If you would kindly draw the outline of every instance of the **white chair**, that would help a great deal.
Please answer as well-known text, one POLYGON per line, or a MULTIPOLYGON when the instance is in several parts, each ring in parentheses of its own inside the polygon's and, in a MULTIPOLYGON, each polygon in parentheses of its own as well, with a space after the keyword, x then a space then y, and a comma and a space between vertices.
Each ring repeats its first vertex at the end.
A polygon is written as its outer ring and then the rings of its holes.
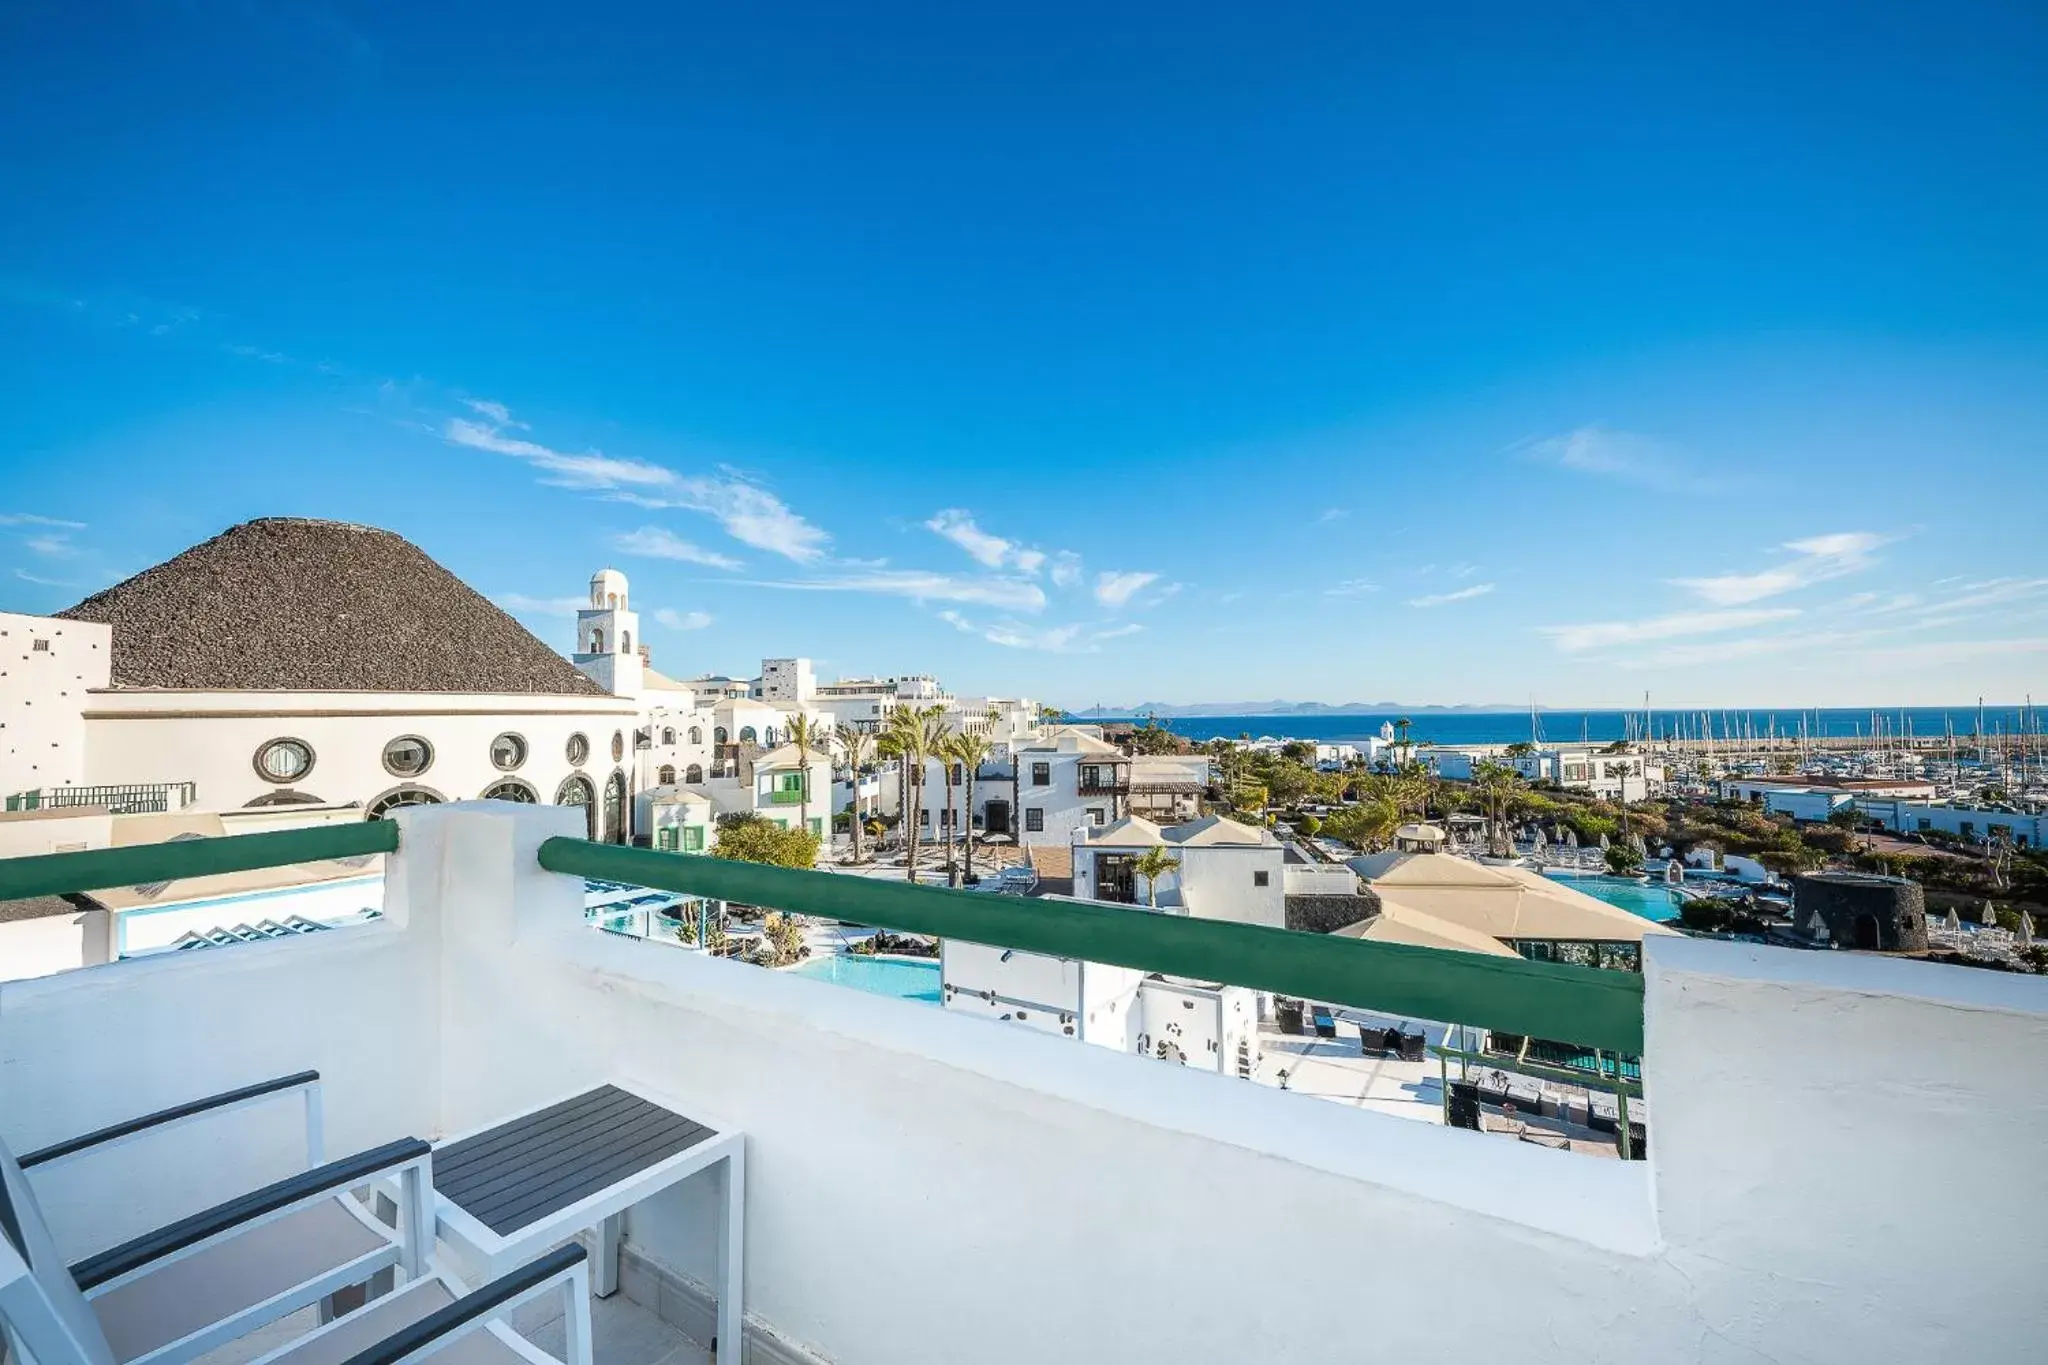
POLYGON ((419 1139, 404 1139, 309 1169, 66 1266, 24 1172, 140 1137, 189 1119, 303 1090, 307 1096, 309 1154, 317 1158, 319 1146, 318 1074, 308 1072, 184 1104, 29 1153, 19 1161, 0 1142, 0 1319, 10 1340, 40 1365, 180 1365, 229 1341, 395 1268, 410 1282, 426 1275, 433 1234, 430 1146, 419 1139), (348 1192, 383 1176, 400 1189, 398 1228, 381 1223, 348 1192))
MULTIPOLYGON (((13 1359, 40 1365, 175 1365, 395 1268, 407 1277, 395 1290, 263 1356, 264 1365, 397 1365, 452 1349, 451 1365, 549 1365, 553 1360, 498 1321, 517 1306, 556 1288, 565 1292, 566 1365, 592 1365, 588 1270, 581 1244, 563 1246, 473 1291, 429 1263, 432 1247, 430 1147, 418 1139, 403 1139, 290 1177, 68 1266, 63 1262, 22 1168, 45 1164, 176 1122, 317 1084, 309 1072, 184 1105, 31 1153, 20 1162, 0 1143, 0 1331, 13 1359), (349 1191, 373 1184, 398 1187, 396 1230, 373 1217, 349 1191)), ((308 1097, 309 1147, 317 1152, 318 1100, 308 1097)))
POLYGON ((437 1270, 254 1361, 250 1365, 403 1365, 448 1351, 441 1365, 564 1365, 518 1334, 502 1319, 518 1306, 558 1288, 565 1296, 565 1365, 593 1365, 589 1274, 584 1244, 572 1241, 469 1292, 451 1275, 437 1270))

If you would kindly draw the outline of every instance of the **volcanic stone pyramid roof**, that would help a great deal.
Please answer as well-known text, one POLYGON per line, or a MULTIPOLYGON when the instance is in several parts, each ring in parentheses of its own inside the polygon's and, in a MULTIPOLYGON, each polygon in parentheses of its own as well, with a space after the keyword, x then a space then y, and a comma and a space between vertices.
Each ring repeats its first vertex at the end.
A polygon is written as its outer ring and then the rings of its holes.
POLYGON ((58 614, 63 618, 110 625, 112 682, 115 687, 155 689, 355 691, 606 695, 603 688, 403 537, 380 529, 322 520, 266 518, 242 523, 58 614))

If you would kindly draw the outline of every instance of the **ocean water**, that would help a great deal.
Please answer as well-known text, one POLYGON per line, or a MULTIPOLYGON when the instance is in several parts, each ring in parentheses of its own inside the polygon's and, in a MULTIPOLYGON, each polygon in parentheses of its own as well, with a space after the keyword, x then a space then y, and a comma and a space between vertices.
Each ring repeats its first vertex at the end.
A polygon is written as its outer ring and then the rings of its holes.
MULTIPOLYGON (((1218 716, 1164 718, 1161 724, 1197 743, 1218 737, 1283 737, 1328 743, 1378 736, 1382 725, 1408 716, 1411 738, 1449 744, 1511 743, 1532 738, 1529 712, 1429 712, 1218 716)), ((1807 734, 1814 737, 1871 736, 1874 723, 1887 735, 1941 736, 1948 725, 1961 737, 1970 734, 1979 722, 1977 706, 1851 709, 1649 712, 1649 725, 1659 738, 1682 726, 1694 734, 1710 719, 1716 736, 1747 732, 1765 736, 1774 726, 1779 736, 1797 736, 1803 716, 1807 734)), ((1616 711, 1539 711, 1536 718, 1541 739, 1551 742, 1608 742, 1627 737, 1631 721, 1641 731, 1645 713, 1616 711)), ((2023 727, 2046 728, 2038 712, 2016 707, 1985 707, 1981 713, 1986 735, 2019 733, 2023 727)), ((1083 712, 1072 717, 1083 722, 1136 719, 1083 712)))

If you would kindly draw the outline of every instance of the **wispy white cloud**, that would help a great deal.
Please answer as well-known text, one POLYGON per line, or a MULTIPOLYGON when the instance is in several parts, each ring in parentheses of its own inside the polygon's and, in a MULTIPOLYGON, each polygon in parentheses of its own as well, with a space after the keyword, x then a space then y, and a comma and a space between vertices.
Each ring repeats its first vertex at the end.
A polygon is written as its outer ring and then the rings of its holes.
POLYGON ((86 523, 26 513, 0 513, 0 526, 35 526, 53 528, 64 530, 81 530, 86 528, 86 523))
POLYGON ((1325 509, 1317 518, 1318 525, 1334 522, 1348 517, 1352 514, 1350 509, 1341 507, 1331 507, 1325 509))
POLYGON ((41 586, 57 588, 76 588, 79 584, 69 581, 52 579, 32 574, 25 570, 14 569, 14 576, 20 580, 41 586))
POLYGON ((1416 608, 1430 608, 1473 599, 1490 594, 1495 590, 1496 584, 1489 582, 1453 591, 1409 599, 1407 605, 1416 608))
POLYGON ((271 364, 283 365, 291 363, 291 357, 284 353, 246 344, 227 343, 221 348, 228 353, 239 357, 259 360, 271 364))
POLYGON ((1864 651, 1861 657, 1866 663, 1904 668, 1938 667, 1990 658, 2048 652, 2048 636, 2034 636, 1924 643, 1864 651))
POLYGON ((672 608, 661 608, 655 612, 655 620, 660 624, 671 629, 686 631, 703 629, 712 624, 714 618, 709 613, 699 610, 680 612, 672 608))
MULTIPOLYGON (((506 435, 506 425, 493 417, 485 422, 456 417, 447 422, 442 435, 451 443, 521 459, 547 476, 542 483, 583 491, 604 493, 642 508, 686 510, 706 514, 719 521, 726 534, 743 543, 808 565, 823 560, 831 536, 789 508, 772 491, 730 469, 713 476, 684 476, 652 462, 607 455, 600 451, 564 452, 529 439, 506 435)), ((503 410, 502 404, 488 404, 493 411, 503 410)), ((467 400, 478 412, 477 400, 467 400)))
POLYGON ((497 427, 524 430, 528 429, 528 424, 515 418, 507 406, 501 402, 471 398, 464 398, 465 405, 497 427))
POLYGON ((637 556, 693 563, 726 570, 737 570, 743 566, 740 561, 696 545, 678 537, 664 528, 653 526, 647 526, 614 537, 613 544, 620 552, 637 556))
POLYGON ((1567 471, 1655 487, 1678 487, 1690 481, 1681 463, 1663 444, 1650 437, 1591 424, 1563 433, 1522 443, 1510 448, 1517 454, 1567 471))
POLYGON ((1014 546, 1008 539, 983 530, 968 512, 960 509, 944 509, 925 522, 925 527, 957 546, 986 567, 999 569, 1010 559, 1014 546))
POLYGON ((72 558, 78 554, 78 550, 65 532, 50 532, 29 537, 23 541, 23 545, 34 554, 47 558, 72 558))
POLYGON ((1887 542, 1885 537, 1871 532, 1847 532, 1816 536, 1786 543, 1780 548, 1792 554, 1788 560, 1754 572, 1669 580, 1676 586, 1684 588, 1714 606, 1735 606, 1779 596, 1817 583, 1843 577, 1867 569, 1875 563, 1873 552, 1887 542))
POLYGON ((1801 615, 1797 608, 1782 607, 1675 613, 1632 621, 1612 621, 1540 627, 1540 632, 1551 639, 1561 651, 1574 653, 1599 648, 1738 630, 1789 619, 1801 615))
POLYGON ((929 602, 950 602, 988 606, 1004 610, 1037 612, 1043 609, 1047 601, 1044 591, 1030 580, 1005 577, 964 577, 919 570, 871 570, 851 573, 828 573, 812 579, 750 581, 746 586, 802 591, 871 593, 929 602))
POLYGON ((516 593, 499 594, 494 600, 502 609, 518 615, 558 617, 573 617, 588 604, 587 598, 575 596, 545 598, 516 593))
POLYGON ((1336 597, 1365 595, 1378 592, 1382 589, 1379 584, 1370 580, 1360 578, 1344 580, 1324 590, 1324 595, 1336 597))
POLYGON ((1043 550, 1003 537, 980 527, 970 512, 958 508, 940 510, 924 523, 926 528, 957 546, 986 567, 993 569, 1007 568, 1027 576, 1036 576, 1054 556, 1043 550))
POLYGON ((939 612, 939 617, 960 630, 1004 647, 1058 653, 1090 653, 1099 651, 1102 642, 1140 633, 1144 627, 1134 623, 1115 626, 1101 626, 1083 622, 1054 626, 1042 626, 1010 620, 978 623, 953 609, 939 612))
POLYGON ((1051 562, 1050 577, 1056 587, 1071 588, 1080 584, 1084 576, 1081 556, 1071 551, 1061 551, 1052 556, 1051 562))
POLYGON ((1094 590, 1096 600, 1106 606, 1119 607, 1129 602, 1133 596, 1160 578, 1157 572, 1104 572, 1098 575, 1094 590))

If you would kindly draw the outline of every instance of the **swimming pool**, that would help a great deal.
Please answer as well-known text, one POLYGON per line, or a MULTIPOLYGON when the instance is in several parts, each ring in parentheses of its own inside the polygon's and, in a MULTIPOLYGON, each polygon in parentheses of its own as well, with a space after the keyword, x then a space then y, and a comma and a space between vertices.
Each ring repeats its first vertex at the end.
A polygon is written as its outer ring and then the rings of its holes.
POLYGON ((798 975, 889 997, 936 1004, 941 1002, 941 973, 937 962, 844 955, 812 958, 792 970, 798 975))
POLYGON ((1632 879, 1608 876, 1576 876, 1545 873, 1551 879, 1649 920, 1662 922, 1678 918, 1680 899, 1660 881, 1641 883, 1632 879))

